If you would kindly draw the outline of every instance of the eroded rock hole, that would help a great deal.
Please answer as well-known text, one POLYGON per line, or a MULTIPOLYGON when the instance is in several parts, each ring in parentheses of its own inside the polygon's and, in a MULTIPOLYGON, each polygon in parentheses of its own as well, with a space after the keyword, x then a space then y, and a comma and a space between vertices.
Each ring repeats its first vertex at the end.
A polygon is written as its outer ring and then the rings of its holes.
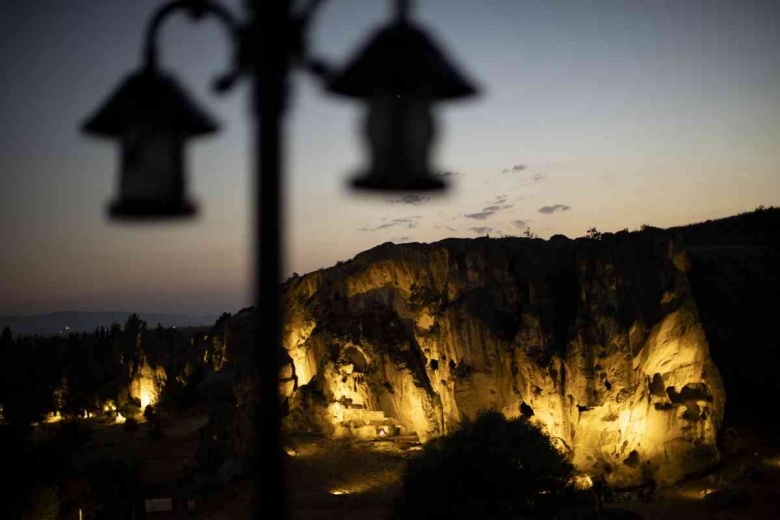
POLYGON ((695 421, 699 420, 702 416, 700 407, 694 402, 690 402, 686 404, 686 409, 682 415, 683 419, 691 421, 695 421))
POLYGON ((534 415, 534 411, 533 408, 524 401, 520 403, 520 411, 522 415, 526 417, 530 417, 534 415))
POLYGON ((702 383, 690 383, 685 385, 679 393, 678 393, 674 387, 667 387, 667 393, 669 398, 672 402, 681 404, 693 401, 700 401, 711 402, 713 398, 706 384, 702 383))
POLYGON ((354 366, 353 371, 362 373, 365 372, 368 366, 368 362, 363 354, 356 348, 351 346, 346 348, 344 352, 344 357, 354 366))
POLYGON ((712 402, 713 398, 706 383, 689 383, 684 386, 679 394, 680 398, 686 401, 701 401, 712 402))
POLYGON ((433 371, 438 370, 439 366, 439 364, 438 360, 432 359, 430 361, 430 366, 433 371))
POLYGON ((664 384, 663 378, 660 373, 655 373, 650 384, 650 391, 652 395, 659 397, 667 397, 667 393, 664 384))
POLYGON ((666 388, 666 392, 667 396, 672 403, 680 404, 685 402, 680 398, 679 394, 673 386, 671 386, 666 388))
POLYGON ((627 458, 624 459, 623 463, 630 467, 637 467, 640 462, 638 453, 636 450, 632 450, 629 454, 627 458))

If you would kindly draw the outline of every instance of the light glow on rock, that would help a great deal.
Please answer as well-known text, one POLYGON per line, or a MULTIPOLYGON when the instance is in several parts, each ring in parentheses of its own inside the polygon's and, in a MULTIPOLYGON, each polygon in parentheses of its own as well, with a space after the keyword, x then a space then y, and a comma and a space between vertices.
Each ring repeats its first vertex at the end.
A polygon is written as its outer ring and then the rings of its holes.
POLYGON ((763 461, 766 466, 768 466, 776 468, 780 468, 780 457, 776 457, 772 458, 767 458, 763 461))
POLYGON ((56 412, 49 414, 46 418, 44 422, 47 423, 55 423, 60 421, 63 419, 59 411, 56 411, 56 412))
POLYGON ((579 490, 587 490, 593 488, 593 482, 591 477, 588 475, 581 474, 583 475, 577 475, 573 478, 572 482, 575 488, 579 490))
POLYGON ((155 399, 153 397, 152 391, 148 388, 144 388, 144 383, 142 380, 142 388, 140 396, 141 408, 145 410, 147 406, 154 404, 155 399))
POLYGON ((141 409, 145 410, 147 406, 157 404, 159 398, 159 394, 165 383, 166 379, 166 373, 162 366, 154 367, 147 364, 143 364, 135 375, 130 387, 130 393, 132 397, 139 400, 141 405, 141 409))

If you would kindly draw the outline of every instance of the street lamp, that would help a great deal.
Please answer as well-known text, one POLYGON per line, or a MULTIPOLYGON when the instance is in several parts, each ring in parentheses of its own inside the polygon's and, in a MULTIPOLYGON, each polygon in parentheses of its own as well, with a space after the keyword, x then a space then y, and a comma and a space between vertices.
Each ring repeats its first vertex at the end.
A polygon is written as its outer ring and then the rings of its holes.
POLYGON ((83 126, 84 132, 117 139, 123 144, 119 199, 109 207, 111 217, 123 219, 163 219, 193 215, 195 207, 186 197, 185 140, 216 131, 216 123, 190 100, 174 78, 158 69, 156 36, 164 20, 176 12, 185 12, 196 20, 212 14, 224 23, 233 41, 234 58, 230 70, 215 81, 215 90, 225 92, 241 78, 250 77, 256 140, 255 254, 256 344, 251 355, 259 386, 255 422, 257 435, 253 461, 257 489, 256 517, 288 516, 283 483, 279 422, 278 375, 282 317, 280 303, 283 146, 283 120, 287 99, 287 84, 290 68, 296 64, 321 78, 332 93, 359 99, 368 105, 366 127, 372 164, 352 181, 354 188, 381 191, 442 190, 446 184, 429 167, 429 153, 435 135, 432 109, 435 102, 474 95, 476 91, 452 66, 428 35, 409 19, 409 0, 395 0, 395 19, 379 31, 341 74, 333 74, 328 66, 308 56, 305 31, 323 0, 308 0, 303 8, 294 13, 291 0, 245 0, 249 20, 240 24, 225 7, 209 0, 174 0, 157 10, 148 26, 142 69, 130 77, 83 126))

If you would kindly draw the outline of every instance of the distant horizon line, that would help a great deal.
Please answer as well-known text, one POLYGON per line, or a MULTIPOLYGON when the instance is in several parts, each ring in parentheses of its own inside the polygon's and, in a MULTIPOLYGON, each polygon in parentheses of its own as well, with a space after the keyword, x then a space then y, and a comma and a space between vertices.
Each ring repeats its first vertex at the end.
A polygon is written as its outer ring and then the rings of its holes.
POLYGON ((147 311, 112 310, 98 311, 76 310, 61 310, 57 311, 36 312, 25 314, 0 314, 0 319, 23 318, 27 318, 39 316, 45 316, 65 314, 124 314, 128 315, 137 314, 140 316, 147 315, 186 317, 209 317, 214 315, 218 316, 227 311, 201 312, 169 312, 147 311))

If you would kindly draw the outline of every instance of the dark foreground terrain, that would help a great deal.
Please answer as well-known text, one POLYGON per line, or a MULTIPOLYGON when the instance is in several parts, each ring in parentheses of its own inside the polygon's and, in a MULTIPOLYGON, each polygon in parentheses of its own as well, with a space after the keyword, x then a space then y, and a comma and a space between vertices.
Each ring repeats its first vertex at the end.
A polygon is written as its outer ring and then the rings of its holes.
MULTIPOLYGON (((293 519, 385 519, 391 517, 394 497, 398 494, 402 472, 408 460, 420 452, 419 444, 412 438, 366 441, 327 438, 316 436, 299 436, 286 440, 287 482, 293 519)), ((636 490, 614 490, 614 499, 603 507, 629 509, 648 519, 762 519, 777 518, 777 508, 780 503, 780 450, 765 438, 746 430, 732 440, 722 465, 710 473, 658 490, 653 501, 642 500, 636 490)), ((142 423, 137 431, 126 432, 124 426, 96 419, 88 420, 93 431, 90 440, 75 457, 82 460, 95 459, 107 454, 129 460, 144 461, 140 477, 149 499, 167 494, 162 489, 176 490, 178 482, 191 482, 197 456, 198 430, 206 419, 204 413, 195 411, 189 414, 163 419, 159 437, 149 442, 149 423, 142 423)), ((196 491, 186 484, 178 486, 195 499, 198 519, 249 518, 253 499, 252 481, 245 475, 220 473, 196 491)), ((45 437, 56 425, 45 424, 36 429, 35 437, 45 437)))

